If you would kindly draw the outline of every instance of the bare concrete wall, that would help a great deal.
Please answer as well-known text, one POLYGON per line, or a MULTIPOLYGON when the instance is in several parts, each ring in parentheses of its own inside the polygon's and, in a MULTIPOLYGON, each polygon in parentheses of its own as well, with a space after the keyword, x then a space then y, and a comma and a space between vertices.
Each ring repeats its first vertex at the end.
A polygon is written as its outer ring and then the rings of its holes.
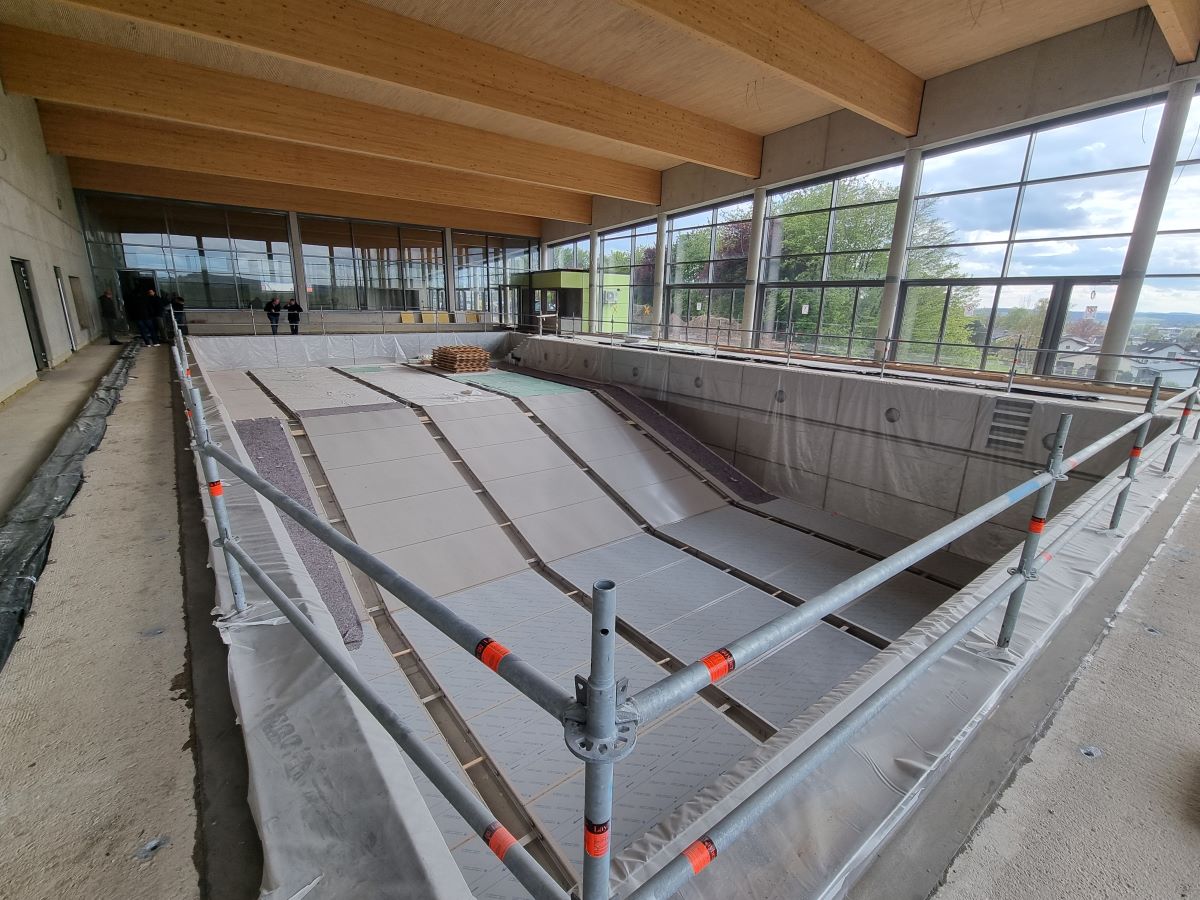
POLYGON ((46 151, 34 102, 28 98, 0 94, 0 301, 0 401, 35 379, 36 369, 14 276, 9 263, 10 258, 28 260, 40 320, 51 365, 63 362, 71 353, 67 315, 80 347, 93 339, 98 321, 91 270, 64 159, 50 156, 46 151), (88 315, 80 322, 67 278, 78 277, 88 306, 88 315), (53 267, 61 268, 67 292, 67 311, 64 316, 53 267))
MULTIPOLYGON (((1069 449, 1081 448, 1128 420, 1134 413, 1093 403, 1070 402, 959 387, 713 359, 550 338, 529 338, 518 350, 523 366, 622 385, 655 405, 769 491, 913 538, 921 537, 1020 483, 1046 464, 1047 445, 1063 412, 1074 413, 1069 449)), ((1032 501, 1016 506, 950 546, 960 554, 989 564, 1022 539, 1032 501)), ((1090 461, 1055 492, 1055 513, 1124 461, 1129 443, 1123 440, 1090 461)))
MULTIPOLYGON (((908 140, 851 112, 841 111, 771 134, 765 137, 761 177, 753 180, 690 163, 664 171, 662 207, 597 197, 593 202, 593 228, 606 229, 653 217, 660 211, 672 211, 749 193, 756 187, 777 185, 901 156, 908 147, 928 148, 1153 93, 1174 81, 1200 74, 1200 63, 1177 67, 1148 7, 1143 8, 931 79, 926 84, 918 135, 908 140)), ((577 223, 545 222, 542 241, 555 241, 584 234, 577 223)))

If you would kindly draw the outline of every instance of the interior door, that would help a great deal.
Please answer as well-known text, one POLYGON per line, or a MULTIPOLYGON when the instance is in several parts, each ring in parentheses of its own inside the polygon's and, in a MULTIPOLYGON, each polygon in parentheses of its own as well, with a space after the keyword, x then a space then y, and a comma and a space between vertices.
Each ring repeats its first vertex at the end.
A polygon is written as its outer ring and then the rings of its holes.
POLYGON ((27 261, 13 258, 11 260, 28 332, 36 369, 40 371, 49 368, 50 364, 45 340, 38 315, 27 261))

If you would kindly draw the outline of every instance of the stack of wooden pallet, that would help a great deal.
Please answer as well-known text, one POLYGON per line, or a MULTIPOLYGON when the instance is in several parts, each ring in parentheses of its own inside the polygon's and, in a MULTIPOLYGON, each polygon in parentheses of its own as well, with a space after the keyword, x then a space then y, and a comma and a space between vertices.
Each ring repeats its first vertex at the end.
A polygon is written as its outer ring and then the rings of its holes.
POLYGON ((432 355, 432 364, 436 367, 454 373, 481 372, 487 371, 489 366, 489 356, 487 351, 481 347, 458 345, 448 345, 435 348, 432 355))

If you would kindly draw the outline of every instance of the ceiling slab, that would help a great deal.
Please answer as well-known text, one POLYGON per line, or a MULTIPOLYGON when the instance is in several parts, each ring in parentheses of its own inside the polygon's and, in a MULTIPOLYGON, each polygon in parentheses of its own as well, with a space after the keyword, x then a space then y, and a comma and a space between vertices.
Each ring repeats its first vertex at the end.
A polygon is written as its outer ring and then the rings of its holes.
POLYGON ((379 221, 460 229, 530 237, 540 237, 540 220, 536 218, 372 196, 275 183, 81 159, 68 159, 72 184, 79 189, 258 208, 379 221))
POLYGON ((370 157, 188 125, 49 103, 39 103, 44 138, 49 152, 69 156, 297 185, 348 192, 587 223, 591 217, 591 197, 577 193, 376 157, 370 157))
POLYGON ((0 27, 0 76, 6 90, 52 101, 189 123, 341 150, 357 152, 653 204, 659 203, 661 176, 657 170, 420 117, 284 85, 169 60, 114 47, 11 27, 0 27), (88 78, 79 78, 76 68, 79 59, 89 60, 88 78))
POLYGON ((623 0, 626 4, 661 19, 686 32, 699 35, 716 46, 730 48, 764 64, 822 96, 905 136, 917 132, 923 86, 923 80, 844 30, 792 0, 743 0, 734 6, 714 0, 623 0))
POLYGON ((285 5, 192 0, 184 7, 168 6, 153 0, 78 0, 72 6, 102 11, 203 36, 222 43, 253 48, 318 67, 391 83, 588 133, 739 174, 757 176, 761 159, 761 137, 727 123, 561 68, 355 0, 330 4, 320 0, 297 0, 285 5))

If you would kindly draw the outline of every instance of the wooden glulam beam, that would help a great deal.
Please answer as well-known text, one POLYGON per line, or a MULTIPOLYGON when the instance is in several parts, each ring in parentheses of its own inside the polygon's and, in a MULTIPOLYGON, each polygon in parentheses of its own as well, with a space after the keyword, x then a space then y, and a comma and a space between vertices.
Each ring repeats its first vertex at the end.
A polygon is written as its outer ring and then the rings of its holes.
POLYGON ((1167 41, 1176 62, 1181 64, 1196 61, 1200 45, 1200 0, 1149 0, 1150 7, 1167 41))
POLYGON ((621 0, 625 5, 647 13, 723 48, 730 48, 767 65, 819 95, 908 137, 917 132, 924 80, 839 27, 793 0, 741 0, 733 4, 719 0, 621 0))
POLYGON ((8 26, 0 26, 0 76, 7 92, 25 94, 45 100, 199 125, 346 151, 362 153, 657 205, 660 201, 661 174, 657 170, 445 122, 271 82, 187 64, 109 46, 8 26), (77 66, 80 59, 88 59, 88 78, 79 77, 77 66))
POLYGON ((380 158, 141 117, 39 102, 43 134, 48 151, 61 155, 290 184, 333 190, 585 223, 591 220, 591 197, 573 192, 380 158))
POLYGON ((78 189, 303 213, 435 227, 445 227, 529 237, 540 237, 540 221, 536 218, 341 192, 291 185, 176 171, 159 168, 70 158, 68 164, 72 185, 78 189))
POLYGON ((662 153, 683 160, 753 177, 759 176, 763 138, 718 120, 561 68, 355 0, 289 0, 288 4, 247 0, 190 0, 186 3, 165 3, 160 0, 68 0, 72 5, 152 23, 237 46, 251 48, 311 65, 431 93, 662 153))

